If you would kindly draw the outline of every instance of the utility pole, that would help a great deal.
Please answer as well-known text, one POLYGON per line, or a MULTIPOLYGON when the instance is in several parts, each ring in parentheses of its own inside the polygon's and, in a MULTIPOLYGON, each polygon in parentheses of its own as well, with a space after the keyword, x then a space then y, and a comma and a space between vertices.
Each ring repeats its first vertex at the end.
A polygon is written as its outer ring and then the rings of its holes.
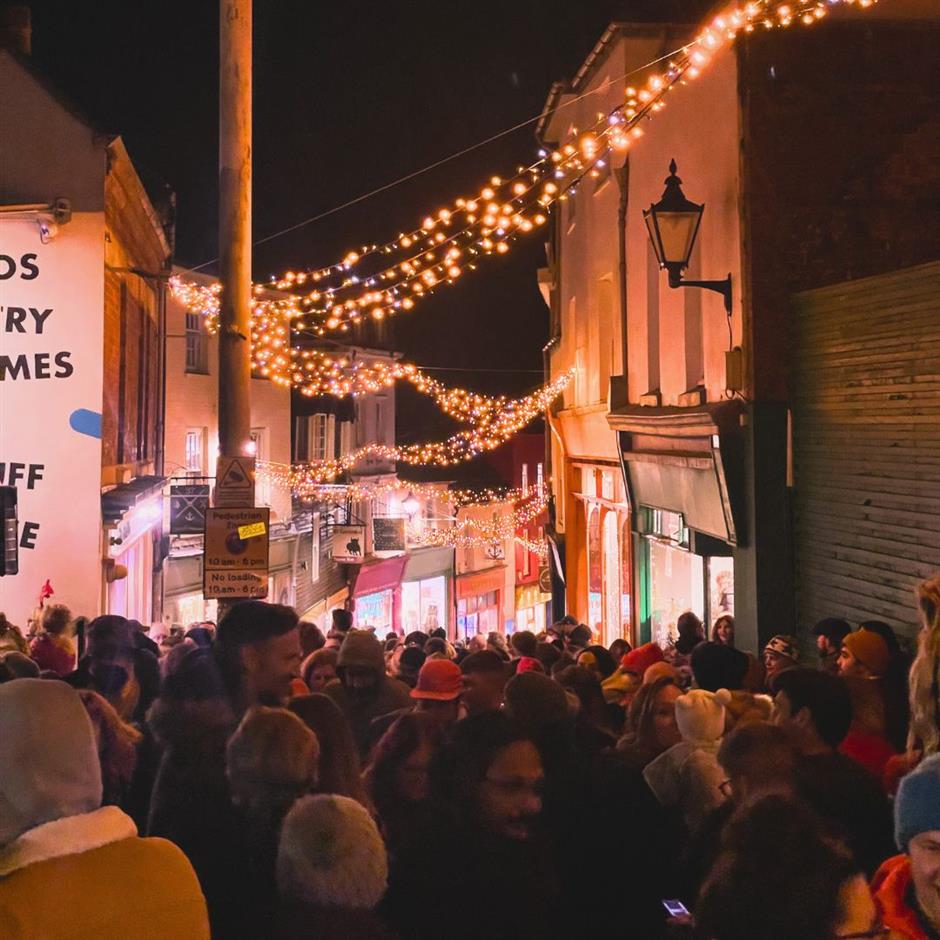
POLYGON ((251 340, 250 325, 252 292, 251 272, 252 82, 252 0, 220 0, 219 233, 220 278, 221 282, 218 404, 220 453, 222 457, 244 457, 249 453, 250 427, 251 340))

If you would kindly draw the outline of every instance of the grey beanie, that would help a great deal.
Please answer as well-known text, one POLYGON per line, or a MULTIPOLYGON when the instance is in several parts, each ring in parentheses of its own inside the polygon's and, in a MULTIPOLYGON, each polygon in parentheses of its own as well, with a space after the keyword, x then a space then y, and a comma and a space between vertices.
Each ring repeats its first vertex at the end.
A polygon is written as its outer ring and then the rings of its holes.
POLYGON ((924 832, 940 830, 940 753, 927 758, 911 773, 904 777, 900 783, 894 805, 895 825, 895 840, 902 852, 907 852, 911 839, 924 832))

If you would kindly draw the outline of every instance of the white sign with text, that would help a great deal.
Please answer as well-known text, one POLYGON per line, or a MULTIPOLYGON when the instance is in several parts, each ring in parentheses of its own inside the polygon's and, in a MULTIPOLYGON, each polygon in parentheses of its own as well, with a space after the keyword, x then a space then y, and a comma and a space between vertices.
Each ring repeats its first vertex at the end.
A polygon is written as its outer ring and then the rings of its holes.
POLYGON ((102 213, 76 213, 49 243, 43 245, 36 220, 0 220, 0 484, 17 487, 19 530, 19 574, 0 578, 0 610, 23 630, 47 579, 54 593, 50 601, 67 604, 75 615, 97 615, 101 588, 101 427, 103 368, 104 219, 102 213))

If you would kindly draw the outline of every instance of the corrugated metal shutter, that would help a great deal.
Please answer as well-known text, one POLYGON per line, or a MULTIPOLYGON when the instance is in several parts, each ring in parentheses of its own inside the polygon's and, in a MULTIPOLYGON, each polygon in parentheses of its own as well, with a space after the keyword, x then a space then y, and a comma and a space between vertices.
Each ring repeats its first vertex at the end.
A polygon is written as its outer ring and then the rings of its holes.
POLYGON ((913 591, 916 583, 940 567, 940 262, 887 275, 851 282, 796 295, 794 316, 793 433, 795 534, 799 620, 804 631, 824 616, 842 616, 852 621, 880 618, 908 637, 918 630, 913 591))

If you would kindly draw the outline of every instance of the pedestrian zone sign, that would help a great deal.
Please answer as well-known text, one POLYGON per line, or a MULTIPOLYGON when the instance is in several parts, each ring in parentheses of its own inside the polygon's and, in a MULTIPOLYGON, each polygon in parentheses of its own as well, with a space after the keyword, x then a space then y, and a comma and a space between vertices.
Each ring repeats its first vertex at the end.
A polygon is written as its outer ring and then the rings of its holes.
POLYGON ((207 510, 204 544, 204 595, 206 599, 265 598, 268 592, 269 546, 269 524, 270 510, 266 508, 243 508, 239 509, 216 508, 207 510))

